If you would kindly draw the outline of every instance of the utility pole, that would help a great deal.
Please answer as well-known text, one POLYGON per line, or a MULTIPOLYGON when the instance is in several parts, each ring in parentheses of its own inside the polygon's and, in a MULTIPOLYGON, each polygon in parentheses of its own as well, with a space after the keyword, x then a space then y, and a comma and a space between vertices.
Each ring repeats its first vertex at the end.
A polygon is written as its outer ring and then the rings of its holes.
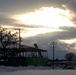
POLYGON ((21 37, 20 32, 21 34, 21 29, 19 28, 14 30, 18 30, 19 32, 19 52, 21 48, 21 37))
POLYGON ((53 70, 54 68, 54 56, 55 46, 57 43, 53 41, 52 44, 49 45, 52 45, 53 51, 53 70))
POLYGON ((19 51, 21 47, 21 40, 20 31, 21 29, 19 27, 18 31, 19 29, 19 51))

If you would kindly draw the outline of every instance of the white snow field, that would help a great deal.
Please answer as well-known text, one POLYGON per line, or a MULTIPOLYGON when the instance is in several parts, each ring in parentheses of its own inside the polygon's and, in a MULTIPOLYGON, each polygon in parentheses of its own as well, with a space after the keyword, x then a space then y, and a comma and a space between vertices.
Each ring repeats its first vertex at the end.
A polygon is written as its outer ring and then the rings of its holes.
POLYGON ((0 66, 0 75, 76 75, 76 70, 66 70, 58 69, 52 70, 52 68, 50 67, 44 67, 40 66, 34 67, 35 66, 22 67, 8 67, 0 66))

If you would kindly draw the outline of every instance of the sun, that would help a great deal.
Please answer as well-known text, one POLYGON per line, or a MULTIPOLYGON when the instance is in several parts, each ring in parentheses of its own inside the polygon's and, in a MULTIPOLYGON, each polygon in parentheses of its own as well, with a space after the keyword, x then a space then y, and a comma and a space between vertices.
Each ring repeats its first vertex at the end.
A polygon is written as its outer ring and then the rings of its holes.
POLYGON ((74 25, 70 19, 71 15, 69 10, 59 9, 61 8, 47 7, 43 7, 39 9, 36 9, 35 11, 24 14, 17 15, 13 16, 13 18, 21 22, 21 24, 28 25, 28 27, 30 27, 29 29, 31 30, 29 32, 27 32, 31 37, 31 35, 35 35, 49 32, 58 31, 64 31, 59 28, 65 26, 70 27, 74 26, 74 25), (34 31, 30 29, 32 29, 30 26, 38 26, 40 27, 36 28, 38 32, 34 32, 34 31), (45 31, 41 31, 44 29, 47 29, 45 31))

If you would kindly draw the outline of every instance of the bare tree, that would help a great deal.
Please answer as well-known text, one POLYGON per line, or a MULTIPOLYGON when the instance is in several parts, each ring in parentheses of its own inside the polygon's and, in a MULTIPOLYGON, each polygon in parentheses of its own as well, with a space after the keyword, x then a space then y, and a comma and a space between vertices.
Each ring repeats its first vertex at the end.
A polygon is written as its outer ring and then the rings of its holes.
POLYGON ((70 61, 75 59, 75 57, 74 53, 68 53, 65 55, 65 59, 70 61))
POLYGON ((0 26, 0 46, 3 50, 4 63, 5 66, 6 62, 6 49, 10 47, 15 47, 13 46, 17 45, 18 41, 17 33, 11 34, 11 31, 7 31, 7 29, 3 28, 0 26))

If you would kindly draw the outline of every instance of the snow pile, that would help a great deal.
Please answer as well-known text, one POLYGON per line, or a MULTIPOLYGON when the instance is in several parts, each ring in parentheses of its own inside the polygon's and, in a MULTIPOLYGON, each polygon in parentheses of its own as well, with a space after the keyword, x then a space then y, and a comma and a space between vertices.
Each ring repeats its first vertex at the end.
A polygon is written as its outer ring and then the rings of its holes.
POLYGON ((7 72, 11 72, 16 71, 29 70, 48 70, 52 69, 52 67, 48 67, 38 66, 34 67, 36 66, 32 66, 20 67, 22 66, 16 67, 12 67, 6 66, 8 67, 2 66, 0 66, 0 72, 4 72, 2 71, 7 72))
MULTIPOLYGON (((3 66, 0 66, 0 72, 13 72, 18 71, 31 70, 53 70, 53 67, 51 66, 28 66, 22 67, 24 66, 15 67, 5 66, 7 67, 3 66)), ((63 70, 63 68, 58 66, 55 66, 54 69, 57 70, 63 70)))
POLYGON ((36 67, 34 66, 20 67, 22 66, 16 67, 10 67, 0 66, 0 75, 76 75, 76 70, 63 70, 59 69, 61 70, 54 69, 56 70, 52 70, 52 67, 49 67, 37 66, 36 67))

